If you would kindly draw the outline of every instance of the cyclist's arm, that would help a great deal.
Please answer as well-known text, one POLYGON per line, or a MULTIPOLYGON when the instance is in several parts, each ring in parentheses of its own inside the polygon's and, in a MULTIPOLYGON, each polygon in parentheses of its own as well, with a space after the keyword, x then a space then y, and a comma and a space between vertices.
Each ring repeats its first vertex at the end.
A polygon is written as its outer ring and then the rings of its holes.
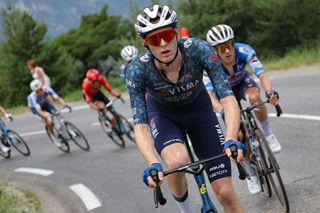
POLYGON ((262 73, 259 77, 260 81, 262 86, 265 91, 272 91, 272 85, 269 77, 266 73, 262 73))
POLYGON ((109 91, 111 95, 115 97, 119 96, 119 93, 115 92, 112 88, 105 80, 103 76, 101 76, 100 81, 101 85, 108 91, 109 91))
POLYGON ((137 146, 141 154, 146 162, 148 166, 148 167, 152 165, 151 164, 159 162, 154 151, 153 139, 152 138, 149 129, 148 124, 139 124, 134 126, 135 137, 137 146))
POLYGON ((225 141, 232 140, 237 141, 239 128, 240 122, 240 111, 235 97, 233 96, 226 96, 220 100, 222 105, 224 109, 225 120, 226 126, 225 141))
POLYGON ((0 111, 4 116, 6 113, 5 109, 1 106, 0 107, 0 111))
POLYGON ((43 86, 45 83, 45 81, 44 76, 39 67, 37 67, 36 66, 35 71, 38 77, 42 84, 43 86))
POLYGON ((213 91, 211 91, 207 90, 209 96, 211 100, 213 107, 216 112, 221 112, 223 108, 223 106, 222 105, 216 97, 213 91))

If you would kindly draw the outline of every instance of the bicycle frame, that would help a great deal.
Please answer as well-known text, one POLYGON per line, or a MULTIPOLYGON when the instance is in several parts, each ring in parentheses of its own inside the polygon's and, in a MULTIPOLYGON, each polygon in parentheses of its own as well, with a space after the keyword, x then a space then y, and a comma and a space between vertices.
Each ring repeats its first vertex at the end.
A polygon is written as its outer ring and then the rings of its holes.
MULTIPOLYGON (((115 123, 116 124, 111 127, 116 131, 117 131, 118 134, 123 135, 125 132, 123 125, 117 112, 113 106, 113 103, 119 99, 121 99, 123 102, 123 99, 116 97, 116 98, 110 101, 106 106, 106 110, 110 112, 112 115, 114 119, 115 123)), ((108 116, 106 116, 109 121, 111 122, 112 119, 108 118, 108 116)))
POLYGON ((8 132, 7 134, 8 130, 3 120, 1 118, 0 120, 0 128, 2 132, 2 136, 5 138, 8 137, 8 132))

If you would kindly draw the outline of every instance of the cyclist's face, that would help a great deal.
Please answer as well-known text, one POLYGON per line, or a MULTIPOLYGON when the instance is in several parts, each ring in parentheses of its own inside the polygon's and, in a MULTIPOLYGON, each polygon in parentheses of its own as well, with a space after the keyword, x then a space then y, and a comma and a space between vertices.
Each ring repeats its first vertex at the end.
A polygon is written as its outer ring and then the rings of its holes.
POLYGON ((230 63, 234 61, 235 57, 234 47, 234 43, 233 41, 229 41, 215 47, 216 50, 219 56, 221 61, 224 63, 230 63))
POLYGON ((167 27, 155 31, 149 34, 144 41, 149 47, 151 52, 159 59, 164 62, 170 62, 174 58, 177 48, 177 34, 176 30, 171 27, 167 27))

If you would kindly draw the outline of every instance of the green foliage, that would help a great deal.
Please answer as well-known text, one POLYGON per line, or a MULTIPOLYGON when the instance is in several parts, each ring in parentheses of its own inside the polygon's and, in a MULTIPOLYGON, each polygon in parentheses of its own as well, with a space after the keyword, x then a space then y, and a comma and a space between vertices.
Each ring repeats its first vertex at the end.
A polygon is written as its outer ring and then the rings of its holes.
POLYGON ((235 40, 241 42, 248 43, 255 47, 258 54, 267 55, 271 54, 282 55, 291 49, 295 47, 303 45, 312 46, 319 42, 320 38, 319 34, 320 18, 319 10, 320 6, 320 1, 306 0, 305 1, 299 0, 257 0, 253 1, 249 0, 209 0, 205 1, 189 0, 178 0, 178 11, 180 26, 185 26, 189 27, 191 36, 205 39, 207 31, 212 27, 218 24, 228 24, 233 28, 235 36, 235 40))

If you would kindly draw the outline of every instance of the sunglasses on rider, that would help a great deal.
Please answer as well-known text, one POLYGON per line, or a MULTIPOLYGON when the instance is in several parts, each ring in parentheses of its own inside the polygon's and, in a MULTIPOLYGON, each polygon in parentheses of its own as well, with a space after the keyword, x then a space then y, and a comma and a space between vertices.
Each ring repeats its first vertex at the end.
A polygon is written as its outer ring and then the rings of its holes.
POLYGON ((146 43, 149 45, 154 46, 160 46, 161 42, 161 39, 168 43, 172 41, 175 37, 176 39, 176 31, 172 29, 168 29, 170 30, 163 31, 152 35, 147 37, 146 39, 146 43))
POLYGON ((225 53, 226 51, 226 49, 232 50, 234 48, 234 44, 233 40, 230 40, 230 41, 223 43, 215 47, 216 51, 219 53, 225 53))

